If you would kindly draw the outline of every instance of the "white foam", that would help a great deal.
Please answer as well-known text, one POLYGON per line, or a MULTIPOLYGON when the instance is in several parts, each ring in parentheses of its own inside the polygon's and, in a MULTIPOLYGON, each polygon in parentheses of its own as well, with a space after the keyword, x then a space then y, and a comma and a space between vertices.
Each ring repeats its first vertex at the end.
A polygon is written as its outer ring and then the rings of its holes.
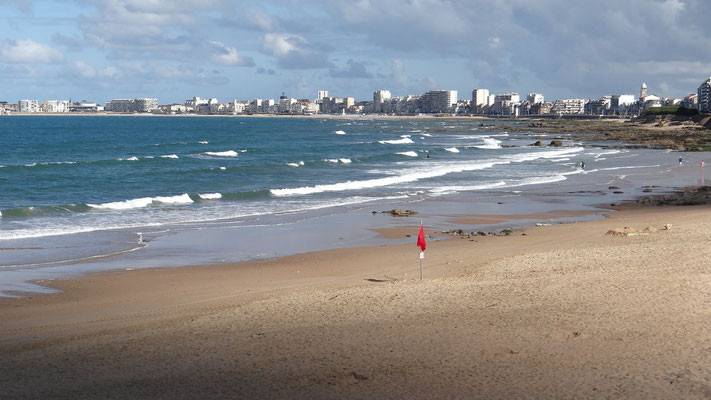
POLYGON ((299 161, 298 163, 296 162, 286 163, 287 166, 296 167, 302 166, 304 165, 304 161, 299 161))
POLYGON ((412 136, 410 135, 402 135, 399 137, 404 138, 409 138, 412 136))
POLYGON ((409 144, 414 143, 409 137, 405 137, 397 140, 384 140, 378 141, 378 143, 383 144, 409 144))
POLYGON ((338 159, 326 159, 323 161, 334 163, 338 163, 338 159))
POLYGON ((138 161, 138 158, 135 156, 131 156, 133 157, 123 158, 119 158, 116 160, 121 161, 138 161))
POLYGON ((503 181, 496 182, 477 185, 463 186, 447 186, 435 188, 428 190, 432 193, 445 193, 466 191, 470 191, 483 190, 498 187, 505 186, 507 182, 503 181))
POLYGON ((511 155, 504 156, 503 159, 510 160, 513 162, 521 162, 530 161, 542 158, 547 159, 558 158, 568 156, 572 154, 577 153, 585 149, 581 147, 573 147, 571 148, 566 148, 554 150, 537 151, 526 153, 522 153, 511 155))
POLYGON ((227 150, 229 151, 215 152, 204 152, 205 155, 221 157, 237 157, 238 155, 237 151, 231 150, 227 150))
POLYGON ((433 136, 432 135, 427 133, 422 133, 422 136, 429 137, 433 136))
POLYGON ((226 170, 226 167, 222 166, 218 168, 221 170, 226 170))
POLYGON ((347 158, 340 158, 338 159, 341 163, 345 164, 349 164, 353 161, 351 159, 347 158))
POLYGON ((338 130, 333 132, 336 134, 339 135, 345 135, 346 133, 342 130, 338 130))
POLYGON ((447 148, 443 149, 449 152, 455 153, 459 153, 460 152, 456 147, 452 147, 451 148, 447 148))
POLYGON ((468 163, 453 163, 440 165, 427 168, 414 169, 407 169, 408 173, 380 178, 357 181, 349 181, 332 184, 319 185, 295 188, 271 189, 270 194, 280 197, 285 196, 302 195, 325 192, 355 190, 367 188, 380 187, 421 180, 446 175, 452 173, 490 168, 494 165, 507 162, 488 162, 476 164, 477 163, 466 162, 468 163))
POLYGON ((206 141, 200 141, 197 143, 202 144, 207 144, 210 142, 206 141))
POLYGON ((89 207, 100 209, 106 209, 121 210, 138 208, 142 208, 156 203, 169 204, 185 204, 194 203, 187 193, 182 195, 170 196, 145 197, 141 198, 131 199, 123 201, 113 202, 98 204, 88 204, 89 207))
POLYGON ((483 137, 484 144, 476 146, 474 147, 481 149, 499 149, 501 148, 500 143, 502 142, 498 140, 490 137, 483 137))
POLYGON ((204 194, 199 194, 200 199, 211 200, 223 198, 221 193, 206 193, 204 194))
POLYGON ((418 157, 418 155, 416 152, 412 151, 408 151, 406 152, 399 152, 395 154, 411 157, 418 157))
POLYGON ((164 158, 177 159, 180 157, 175 154, 170 154, 168 155, 162 155, 159 157, 164 158))

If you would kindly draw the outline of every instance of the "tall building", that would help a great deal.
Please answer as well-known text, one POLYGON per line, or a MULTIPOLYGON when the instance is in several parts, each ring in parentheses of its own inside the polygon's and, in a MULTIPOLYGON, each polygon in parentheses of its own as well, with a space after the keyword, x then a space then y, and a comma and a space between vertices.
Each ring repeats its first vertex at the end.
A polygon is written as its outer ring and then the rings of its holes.
POLYGON ((488 105, 489 89, 474 89, 472 92, 472 105, 480 107, 488 105))
POLYGON ((427 113, 445 113, 452 112, 456 106, 458 98, 457 91, 455 90, 433 90, 425 93, 421 98, 422 112, 427 113))
POLYGON ((527 97, 528 103, 533 104, 544 103, 544 97, 542 94, 536 93, 529 93, 527 97))
POLYGON ((562 115, 574 115, 583 114, 585 110, 586 99, 560 99, 555 101, 551 110, 551 113, 562 115))
POLYGON ((697 95, 698 107, 700 113, 711 113, 711 77, 700 85, 697 91, 697 95))
POLYGON ((326 97, 328 97, 328 91, 326 90, 319 90, 317 93, 317 100, 320 101, 324 99, 326 97))
POLYGON ((373 93, 374 113, 383 113, 383 103, 391 98, 391 93, 387 90, 379 90, 373 93))
POLYGON ((39 112, 40 110, 39 104, 37 100, 30 100, 24 99, 26 100, 19 100, 18 105, 19 112, 30 113, 35 112, 39 112))
POLYGON ((640 98, 647 96, 647 88, 646 83, 643 82, 640 91, 640 98))
POLYGON ((139 98, 135 99, 114 99, 107 103, 105 107, 105 111, 125 113, 129 113, 133 112, 144 113, 158 109, 158 100, 155 98, 139 98))
POLYGON ((157 98, 138 98, 134 100, 134 108, 136 112, 143 113, 150 112, 154 110, 158 109, 158 102, 157 98))
POLYGON ((44 112, 53 113, 64 113, 69 111, 69 107, 70 103, 68 100, 44 100, 41 106, 41 110, 44 112))

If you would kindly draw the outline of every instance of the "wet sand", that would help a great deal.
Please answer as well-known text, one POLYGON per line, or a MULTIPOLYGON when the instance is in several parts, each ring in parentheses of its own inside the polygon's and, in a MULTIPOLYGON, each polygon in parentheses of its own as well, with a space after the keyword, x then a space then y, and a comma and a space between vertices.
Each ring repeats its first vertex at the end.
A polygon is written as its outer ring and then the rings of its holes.
POLYGON ((0 299, 0 397, 5 398, 423 398, 710 398, 711 390, 711 207, 631 207, 601 220, 528 228, 511 236, 490 236, 444 240, 428 239, 423 280, 419 281, 418 250, 413 244, 334 250, 233 265, 113 272, 50 283, 64 292, 21 299, 0 299), (606 236, 608 230, 627 226, 638 230, 672 224, 672 230, 636 236, 606 236))

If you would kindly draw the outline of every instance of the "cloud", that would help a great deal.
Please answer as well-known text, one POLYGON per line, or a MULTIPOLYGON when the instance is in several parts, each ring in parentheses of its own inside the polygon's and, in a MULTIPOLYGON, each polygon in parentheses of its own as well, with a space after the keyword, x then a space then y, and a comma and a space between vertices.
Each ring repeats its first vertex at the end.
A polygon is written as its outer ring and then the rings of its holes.
POLYGON ((262 67, 258 67, 260 68, 257 68, 256 73, 258 74, 275 75, 276 72, 272 69, 266 69, 262 67))
POLYGON ((17 40, 5 40, 0 48, 0 62, 13 63, 35 63, 50 64, 60 62, 64 60, 64 56, 62 52, 48 45, 36 42, 31 39, 21 39, 17 40))
POLYGON ((29 0, 0 0, 0 6, 7 5, 16 8, 25 13, 30 14, 33 12, 32 5, 29 0))
POLYGON ((243 30, 253 30, 265 32, 280 31, 282 23, 279 18, 256 9, 249 8, 239 10, 235 10, 219 20, 224 25, 243 30))
POLYGON ((369 73, 366 68, 364 63, 359 62, 349 59, 347 62, 347 68, 340 70, 333 68, 330 71, 330 76, 338 78, 372 78, 373 74, 369 73))
POLYGON ((95 79, 99 78, 104 79, 116 79, 121 77, 122 75, 121 71, 117 68, 113 66, 109 66, 102 68, 98 69, 94 67, 83 61, 78 60, 71 64, 74 72, 83 78, 90 79, 95 79))
POLYGON ((82 50, 84 46, 82 39, 76 36, 70 35, 65 35, 61 33, 55 33, 51 38, 53 43, 57 45, 62 46, 66 49, 70 51, 78 51, 82 50))
POLYGON ((312 44, 303 37, 299 35, 286 33, 266 33, 263 38, 262 43, 262 48, 265 53, 276 57, 278 66, 287 69, 299 69, 330 68, 334 66, 328 61, 327 56, 319 46, 312 44))
POLYGON ((212 45, 214 53, 213 56, 213 60, 219 64, 229 66, 254 66, 254 60, 248 57, 241 57, 235 48, 226 46, 222 42, 210 41, 209 44, 212 45))
POLYGON ((404 65, 402 61, 396 58, 392 63, 391 68, 390 80, 396 87, 403 88, 408 88, 408 78, 404 72, 404 65))

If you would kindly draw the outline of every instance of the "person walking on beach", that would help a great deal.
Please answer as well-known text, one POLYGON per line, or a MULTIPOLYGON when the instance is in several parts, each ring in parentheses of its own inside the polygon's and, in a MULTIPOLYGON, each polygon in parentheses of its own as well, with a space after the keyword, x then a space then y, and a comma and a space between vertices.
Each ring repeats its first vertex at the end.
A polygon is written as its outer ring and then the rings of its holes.
POLYGON ((680 158, 679 156, 679 165, 681 166, 682 165, 682 161, 683 161, 681 156, 680 158))

